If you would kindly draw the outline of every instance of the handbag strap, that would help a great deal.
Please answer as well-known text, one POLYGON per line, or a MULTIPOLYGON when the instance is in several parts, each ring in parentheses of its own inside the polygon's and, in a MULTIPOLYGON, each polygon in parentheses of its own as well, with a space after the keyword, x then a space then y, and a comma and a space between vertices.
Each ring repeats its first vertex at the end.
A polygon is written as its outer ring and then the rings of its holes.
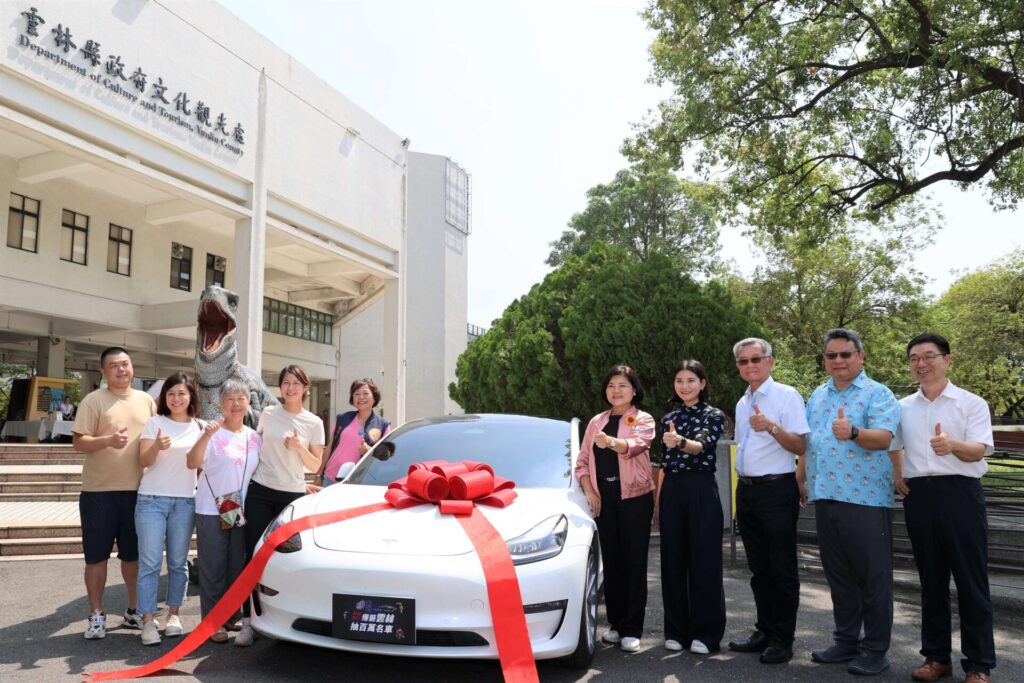
MULTIPOLYGON (((245 439, 246 449, 245 463, 241 474, 238 489, 241 495, 241 489, 245 479, 245 473, 247 469, 249 457, 249 439, 248 435, 245 431, 245 427, 243 425, 243 434, 245 439)), ((204 470, 204 479, 207 481, 208 487, 216 505, 217 496, 213 491, 212 486, 210 483, 208 473, 208 468, 204 470)))

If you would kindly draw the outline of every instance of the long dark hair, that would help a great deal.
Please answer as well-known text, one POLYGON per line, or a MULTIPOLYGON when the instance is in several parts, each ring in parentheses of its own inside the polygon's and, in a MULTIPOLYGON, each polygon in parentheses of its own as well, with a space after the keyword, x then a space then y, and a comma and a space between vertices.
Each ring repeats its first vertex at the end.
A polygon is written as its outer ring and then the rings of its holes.
POLYGON ((698 400, 705 403, 709 402, 710 396, 710 384, 707 373, 703 365, 699 361, 692 359, 680 361, 672 372, 672 397, 669 401, 669 404, 676 403, 682 403, 682 400, 675 391, 674 386, 674 381, 679 372, 683 371, 687 371, 691 372, 704 382, 704 386, 699 393, 698 400))

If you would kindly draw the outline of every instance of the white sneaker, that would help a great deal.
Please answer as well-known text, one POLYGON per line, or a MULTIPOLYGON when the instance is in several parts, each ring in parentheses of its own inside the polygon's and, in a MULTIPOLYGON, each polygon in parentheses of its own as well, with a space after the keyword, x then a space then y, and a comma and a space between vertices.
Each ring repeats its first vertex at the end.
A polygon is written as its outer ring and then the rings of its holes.
POLYGON ((247 647, 253 644, 254 638, 254 632, 249 620, 250 619, 243 619, 243 624, 241 629, 235 637, 234 641, 234 645, 240 647, 247 647))
POLYGON ((691 653, 705 655, 710 653, 709 648, 701 641, 697 640, 692 640, 690 648, 691 653))
POLYGON ((123 618, 122 628, 139 629, 143 629, 143 619, 141 614, 135 609, 127 609, 123 618))
POLYGON ((89 625, 84 634, 85 639, 92 640, 105 638, 106 632, 106 616, 100 609, 95 609, 89 619, 89 625))
POLYGON ((629 652, 638 652, 640 649, 640 639, 633 637, 625 637, 621 639, 620 647, 622 651, 629 652))
POLYGON ((174 614, 168 616, 165 627, 164 635, 168 637, 177 637, 182 635, 183 629, 178 615, 174 614))
POLYGON ((603 642, 611 644, 617 644, 622 640, 618 632, 614 630, 610 630, 603 634, 602 638, 601 638, 603 642))
POLYGON ((141 635, 141 641, 143 645, 158 645, 161 641, 161 637, 158 630, 158 625, 155 619, 144 622, 141 635))
POLYGON ((679 641, 671 639, 666 639, 664 645, 665 649, 671 651, 683 651, 683 646, 679 641))

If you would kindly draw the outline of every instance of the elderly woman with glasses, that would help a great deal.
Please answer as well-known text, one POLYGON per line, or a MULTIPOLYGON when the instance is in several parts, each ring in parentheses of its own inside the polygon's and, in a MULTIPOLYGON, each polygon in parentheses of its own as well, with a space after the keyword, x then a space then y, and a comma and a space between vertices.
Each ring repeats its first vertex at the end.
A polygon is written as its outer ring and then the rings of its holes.
POLYGON ((375 383, 369 378, 357 379, 351 384, 349 402, 356 410, 337 414, 330 453, 321 468, 319 474, 323 487, 336 483, 340 467, 347 462, 356 462, 376 443, 390 432, 391 424, 373 410, 381 401, 381 392, 375 383))

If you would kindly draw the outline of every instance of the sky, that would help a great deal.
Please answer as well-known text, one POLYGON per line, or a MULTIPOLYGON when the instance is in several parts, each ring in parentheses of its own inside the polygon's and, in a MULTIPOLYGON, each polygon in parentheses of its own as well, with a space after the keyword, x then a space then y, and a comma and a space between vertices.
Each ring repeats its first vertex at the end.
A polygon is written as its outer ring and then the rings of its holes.
MULTIPOLYGON (((634 0, 501 0, 288 0, 219 0, 223 5, 396 133, 411 139, 410 150, 448 156, 472 174, 472 231, 468 251, 468 322, 488 328, 511 302, 529 291, 551 269, 543 262, 572 215, 586 207, 586 189, 609 180, 627 164, 618 151, 622 142, 668 92, 650 83, 649 46, 654 36, 638 14, 646 3, 634 0)), ((945 220, 934 245, 916 250, 914 265, 928 277, 927 293, 939 295, 956 279, 954 273, 982 266, 1024 244, 1024 212, 993 212, 981 190, 962 192, 949 184, 939 186, 929 203, 940 207, 945 220)), ((726 229, 721 236, 722 254, 748 276, 759 261, 738 229, 726 229)))

